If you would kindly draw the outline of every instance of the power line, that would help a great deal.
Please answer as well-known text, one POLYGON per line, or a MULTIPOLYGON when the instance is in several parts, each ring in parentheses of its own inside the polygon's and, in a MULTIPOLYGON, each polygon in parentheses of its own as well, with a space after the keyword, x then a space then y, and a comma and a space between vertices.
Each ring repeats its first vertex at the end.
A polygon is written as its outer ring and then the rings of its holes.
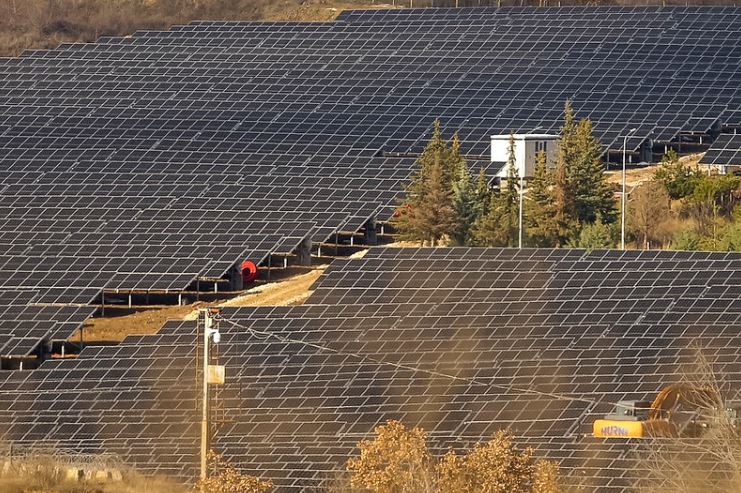
POLYGON ((300 344, 331 353, 344 356, 350 356, 355 358, 410 371, 424 373, 429 375, 456 381, 460 381, 476 385, 500 388, 505 390, 531 394, 562 400, 587 403, 595 406, 601 402, 590 399, 567 396, 562 394, 540 391, 533 389, 498 384, 450 374, 434 370, 428 370, 405 364, 391 362, 358 353, 343 351, 319 344, 300 340, 244 326, 223 317, 223 321, 235 327, 245 330, 262 341, 272 338, 284 343, 300 344))

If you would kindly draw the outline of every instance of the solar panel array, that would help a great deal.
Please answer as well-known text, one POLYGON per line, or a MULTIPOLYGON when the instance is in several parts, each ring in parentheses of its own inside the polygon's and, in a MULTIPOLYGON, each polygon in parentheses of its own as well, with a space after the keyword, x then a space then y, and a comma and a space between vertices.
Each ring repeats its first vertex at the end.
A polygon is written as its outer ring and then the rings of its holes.
MULTIPOLYGON (((345 12, 335 23, 233 23, 207 22, 25 53, 21 58, 0 60, 0 356, 22 356, 38 350, 40 341, 67 338, 93 311, 88 305, 103 291, 181 291, 198 279, 218 278, 244 259, 259 262, 271 253, 289 253, 306 239, 322 242, 338 231, 357 232, 371 219, 387 220, 428 137, 433 119, 440 117, 447 132, 458 130, 473 167, 498 165, 475 160, 488 154, 490 134, 558 130, 564 101, 571 97, 578 116, 590 116, 605 147, 620 149, 627 129, 638 128, 627 144, 634 151, 647 139, 665 143, 682 133, 741 125, 741 8, 579 7, 345 12)), ((335 263, 305 306, 227 309, 222 349, 228 380, 215 411, 223 422, 215 445, 244 468, 271 477, 289 492, 316 484, 339 467, 357 441, 384 419, 397 418, 427 428, 438 447, 467 445, 509 426, 527 443, 608 492, 622 491, 634 475, 630 444, 593 442, 581 434, 618 399, 650 397, 695 358, 690 348, 698 339, 712 361, 737 385, 741 259, 735 254, 473 249, 405 250, 377 249, 363 259, 335 263), (255 337, 245 327, 269 331, 330 349, 255 337)), ((33 372, 0 372, 0 438, 24 445, 44 443, 90 452, 115 452, 140 469, 192 479, 196 465, 198 406, 194 322, 169 322, 158 335, 131 337, 118 346, 89 347, 75 360, 50 360, 33 372)))
MULTIPOLYGON (((173 153, 166 164, 156 160, 124 161, 95 158, 88 160, 30 158, 5 156, 0 164, 0 290, 32 290, 35 304, 84 304, 92 302, 103 290, 120 292, 164 290, 181 292, 197 280, 219 278, 242 260, 262 261, 270 254, 290 254, 305 238, 320 243, 339 231, 357 231, 371 219, 388 220, 413 167, 412 158, 339 157, 236 153, 228 156, 215 153, 198 157, 177 156, 173 153)), ((11 330, 24 339, 41 332, 18 325, 11 330)), ((24 344, 0 355, 24 356, 27 348, 24 344)), ((75 328, 67 332, 54 331, 36 340, 59 336, 65 340, 75 328)))
POLYGON ((93 103, 99 110, 50 115, 36 111, 22 115, 32 128, 17 137, 33 136, 36 143, 76 147, 81 139, 100 142, 120 157, 130 154, 132 142, 140 152, 172 150, 190 151, 214 147, 224 151, 240 151, 338 154, 419 151, 426 140, 432 119, 439 116, 449 128, 460 130, 467 152, 486 156, 491 134, 532 130, 536 126, 556 131, 564 100, 572 97, 578 114, 591 116, 604 145, 618 150, 627 128, 638 127, 631 141, 631 150, 647 138, 667 142, 680 131, 707 132, 718 119, 726 124, 741 124, 739 105, 740 9, 733 7, 644 7, 578 8, 447 9, 350 12, 334 23, 196 23, 166 32, 141 32, 126 38, 105 38, 94 44, 66 44, 55 50, 28 52, 24 58, 6 62, 8 104, 24 101, 49 106, 93 103), (84 132, 93 123, 96 133, 84 132))
MULTIPOLYGON (((307 304, 300 306, 224 308, 219 351, 228 376, 213 417, 221 423, 214 446, 247 471, 270 477, 287 492, 318 485, 340 468, 358 440, 389 418, 428 429, 436 448, 462 447, 487 438, 497 429, 508 427, 542 456, 560 460, 564 471, 603 492, 620 492, 644 471, 633 460, 637 445, 620 441, 603 442, 587 437, 593 420, 606 414, 619 399, 651 399, 657 391, 695 369, 697 346, 732 389, 741 385, 741 254, 715 253, 454 248, 422 249, 373 248, 363 259, 335 261, 316 284, 307 304), (251 333, 250 329, 278 335, 282 340, 251 333)), ((156 335, 130 337, 118 346, 86 348, 77 360, 49 361, 33 372, 10 372, 0 375, 0 438, 22 445, 42 442, 89 452, 114 452, 143 470, 193 478, 197 464, 199 413, 195 322, 173 320, 156 335)))
MULTIPOLYGON (((82 306, 53 306, 36 304, 39 298, 38 293, 31 291, 0 290, 0 356, 19 355, 26 355, 35 351, 40 341, 66 339, 94 312, 94 308, 82 306)), ((40 348, 45 351, 51 348, 40 348)))
POLYGON ((724 166, 728 165, 741 166, 741 134, 721 134, 712 144, 701 160, 701 164, 716 165, 720 165, 724 166))
POLYGON ((143 31, 126 38, 103 38, 92 44, 64 44, 55 49, 28 51, 21 57, 0 60, 0 289, 37 291, 39 303, 87 304, 103 291, 181 291, 199 279, 219 278, 244 259, 258 263, 271 253, 290 253, 305 239, 322 242, 338 231, 358 232, 370 218, 386 220, 412 169, 413 155, 423 149, 434 118, 441 118, 448 133, 459 130, 465 152, 473 158, 488 155, 490 134, 557 130, 564 101, 570 97, 579 116, 590 116, 605 147, 620 148, 626 128, 638 128, 627 144, 634 150, 646 139, 670 140, 680 131, 707 132, 719 119, 726 125, 740 124, 741 8, 557 8, 454 9, 348 12, 332 23, 198 22, 166 31, 143 31))

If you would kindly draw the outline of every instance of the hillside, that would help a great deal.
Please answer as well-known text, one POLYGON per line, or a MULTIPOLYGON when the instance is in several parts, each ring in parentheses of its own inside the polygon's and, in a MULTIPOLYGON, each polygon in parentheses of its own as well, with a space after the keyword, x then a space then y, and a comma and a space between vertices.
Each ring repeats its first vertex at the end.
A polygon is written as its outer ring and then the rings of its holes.
POLYGON ((0 4, 0 56, 15 56, 30 48, 52 48, 63 42, 91 42, 101 36, 121 36, 130 34, 140 29, 164 29, 172 25, 187 23, 193 20, 219 20, 326 21, 332 20, 345 8, 385 8, 386 4, 347 0, 123 0, 3 0, 0 4))

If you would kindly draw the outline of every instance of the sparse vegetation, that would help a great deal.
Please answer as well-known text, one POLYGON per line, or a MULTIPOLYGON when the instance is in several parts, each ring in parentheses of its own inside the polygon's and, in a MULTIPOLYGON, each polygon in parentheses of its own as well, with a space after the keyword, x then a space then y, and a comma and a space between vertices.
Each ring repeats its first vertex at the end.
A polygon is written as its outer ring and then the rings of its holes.
POLYGON ((102 36, 124 36, 141 29, 163 29, 175 24, 183 24, 197 19, 216 20, 289 20, 300 21, 313 20, 320 21, 331 20, 342 10, 349 7, 375 7, 369 2, 350 0, 331 1, 325 0, 143 0, 3 0, 0 4, 0 56, 14 56, 29 48, 52 48, 63 42, 91 42, 102 36))
POLYGON ((640 247, 654 246, 667 247, 682 250, 741 251, 741 177, 701 172, 699 168, 683 163, 674 152, 669 152, 665 156, 653 180, 632 191, 628 214, 631 220, 631 232, 640 247))
POLYGON ((333 487, 331 491, 337 492, 404 493, 560 493, 558 467, 556 463, 535 458, 532 449, 518 450, 510 433, 503 431, 497 432, 487 443, 480 443, 463 456, 451 451, 440 458, 435 457, 429 448, 427 433, 419 427, 409 428, 398 421, 391 420, 375 429, 375 439, 361 441, 358 445, 359 455, 348 460, 347 465, 348 477, 343 485, 333 487))
POLYGON ((646 450, 638 466, 649 473, 636 480, 636 489, 642 493, 725 493, 741 491, 741 435, 739 427, 741 423, 736 413, 738 409, 737 394, 731 394, 731 388, 721 375, 716 374, 713 364, 705 358, 699 347, 695 362, 684 370, 683 383, 696 388, 709 389, 706 395, 714 397, 700 402, 695 418, 707 424, 707 430, 698 438, 674 437, 648 443, 646 450))
POLYGON ((210 476, 204 480, 199 480, 195 486, 195 492, 210 493, 267 493, 273 489, 273 483, 269 480, 263 480, 254 476, 243 474, 239 471, 228 461, 220 454, 210 450, 208 458, 210 472, 210 476))
POLYGON ((636 243, 642 248, 648 249, 653 245, 662 245, 671 239, 672 233, 676 228, 675 216, 671 208, 671 199, 666 189, 660 182, 654 180, 638 186, 630 195, 627 208, 627 219, 628 231, 636 239, 636 243))
MULTIPOLYGON (((144 476, 120 464, 108 464, 106 469, 98 469, 105 474, 107 469, 115 471, 117 476, 116 480, 90 478, 79 480, 76 476, 79 466, 66 455, 51 450, 17 457, 11 461, 0 455, 0 492, 5 493, 182 493, 190 493, 188 488, 171 479, 162 476, 154 477, 144 476)), ((87 472, 94 472, 96 468, 88 468, 87 472)))

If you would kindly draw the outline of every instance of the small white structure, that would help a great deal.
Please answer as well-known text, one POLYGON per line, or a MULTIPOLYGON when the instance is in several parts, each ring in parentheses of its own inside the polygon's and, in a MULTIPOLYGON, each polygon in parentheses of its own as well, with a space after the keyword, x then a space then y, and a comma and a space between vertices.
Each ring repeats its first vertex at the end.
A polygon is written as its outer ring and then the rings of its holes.
MULTIPOLYGON (((541 150, 545 151, 548 165, 550 167, 554 166, 557 158, 558 148, 558 136, 549 134, 514 134, 515 146, 515 159, 519 175, 528 178, 533 176, 536 154, 541 150)), ((491 136, 491 162, 508 162, 508 151, 510 134, 491 136)), ((507 167, 503 167, 498 176, 504 178, 507 174, 507 167)))

